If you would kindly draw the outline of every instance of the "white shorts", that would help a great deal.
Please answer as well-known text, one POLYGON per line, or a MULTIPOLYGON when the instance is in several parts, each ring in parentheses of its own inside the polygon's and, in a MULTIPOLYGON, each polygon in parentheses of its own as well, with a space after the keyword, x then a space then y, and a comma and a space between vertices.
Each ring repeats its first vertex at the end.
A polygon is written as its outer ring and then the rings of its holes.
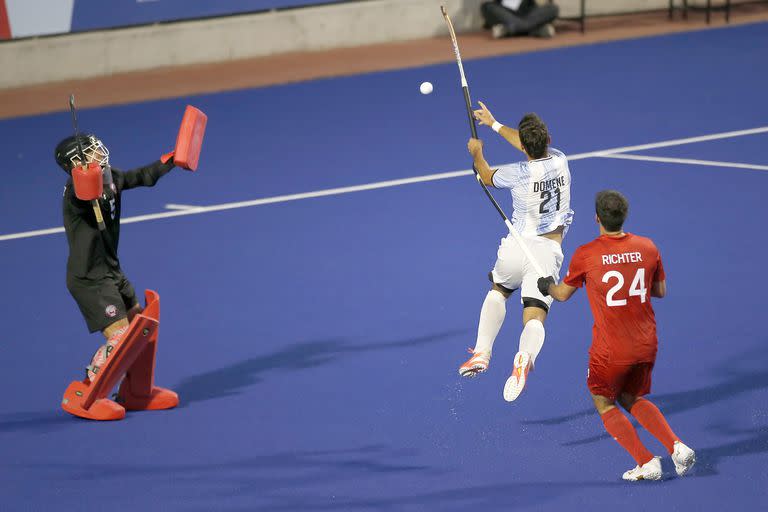
POLYGON ((545 273, 544 276, 538 275, 513 236, 509 235, 502 239, 497 254, 497 260, 491 274, 493 282, 511 290, 521 289, 521 303, 526 299, 536 299, 545 303, 547 307, 551 306, 553 300, 551 296, 544 297, 538 289, 537 282, 540 277, 554 276, 559 283, 560 271, 564 258, 560 244, 550 239, 539 236, 531 238, 523 237, 524 242, 535 259, 545 273))

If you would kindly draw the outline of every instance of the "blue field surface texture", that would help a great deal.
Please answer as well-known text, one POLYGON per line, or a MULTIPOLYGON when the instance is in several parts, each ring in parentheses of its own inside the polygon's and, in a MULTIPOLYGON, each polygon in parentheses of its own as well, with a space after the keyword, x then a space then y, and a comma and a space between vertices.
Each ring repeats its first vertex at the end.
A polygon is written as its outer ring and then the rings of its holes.
MULTIPOLYGON (((170 411, 130 413, 120 422, 94 422, 70 417, 58 405, 68 382, 79 379, 102 337, 90 334, 65 286, 66 238, 61 232, 0 241, 0 270, 3 284, 0 433, 0 509, 18 511, 120 510, 183 511, 360 511, 569 510, 765 511, 768 497, 768 336, 763 325, 768 175, 768 130, 750 134, 627 151, 631 155, 713 161, 721 165, 587 157, 572 160, 574 223, 563 245, 566 265, 576 247, 597 236, 593 202, 596 191, 610 187, 624 192, 632 203, 626 230, 655 239, 667 271, 668 297, 654 301, 661 343, 650 395, 677 434, 698 453, 693 474, 678 479, 667 456, 662 482, 624 483, 620 475, 636 464, 604 430, 585 387, 592 318, 583 289, 568 303, 554 305, 546 323, 547 339, 524 394, 511 405, 501 398, 521 330, 519 295, 512 296, 487 374, 463 381, 456 371, 475 342, 478 317, 499 241, 506 229, 471 175, 129 223, 122 226, 120 254, 123 269, 138 291, 158 290, 162 312, 155 382, 180 393, 181 407, 170 411), (729 163, 749 164, 766 169, 741 169, 729 163)), ((470 169, 467 118, 455 63, 88 110, 78 116, 83 131, 98 133, 110 149, 113 166, 126 169, 148 163, 172 148, 185 104, 196 105, 210 117, 198 172, 173 171, 154 187, 124 192, 123 218, 171 211, 165 205, 209 206, 470 169), (435 84, 431 96, 418 94, 422 80, 435 84)), ((761 64, 761 49, 768 48, 768 23, 466 61, 465 67, 473 99, 484 101, 500 122, 514 126, 525 112, 535 111, 549 124, 554 146, 571 155, 768 126, 768 67, 761 64)), ((0 190, 0 236, 61 226, 61 196, 66 177, 53 160, 53 146, 72 129, 68 112, 0 121, 0 149, 5 158, 5 179, 0 190)), ((492 165, 517 161, 522 155, 486 127, 478 127, 492 165)), ((667 455, 663 447, 640 427, 640 437, 656 455, 667 455)), ((500 204, 511 214, 510 195, 495 191, 500 204)))

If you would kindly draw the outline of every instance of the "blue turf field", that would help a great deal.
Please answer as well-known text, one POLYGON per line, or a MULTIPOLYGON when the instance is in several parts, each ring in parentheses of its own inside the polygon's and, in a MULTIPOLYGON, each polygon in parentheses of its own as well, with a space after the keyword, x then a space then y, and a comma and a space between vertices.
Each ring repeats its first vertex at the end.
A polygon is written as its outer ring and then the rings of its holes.
MULTIPOLYGON (((461 381, 456 371, 474 340, 477 318, 503 226, 471 176, 124 224, 120 260, 137 289, 156 288, 163 303, 156 382, 179 391, 183 406, 169 412, 133 413, 120 423, 78 421, 58 409, 67 382, 78 378, 101 339, 89 335, 65 286, 66 241, 62 233, 0 241, 4 291, 0 426, 0 492, 4 510, 122 510, 332 510, 451 511, 479 505, 485 510, 648 510, 762 510, 768 495, 768 362, 762 295, 768 128, 759 133, 634 151, 629 154, 752 164, 766 169, 583 157, 572 160, 574 225, 563 247, 567 262, 575 247, 597 235, 591 206, 596 190, 609 187, 625 191, 632 204, 627 230, 655 238, 665 260, 670 295, 656 304, 661 342, 652 395, 678 434, 699 452, 694 475, 677 480, 667 457, 664 483, 622 484, 620 474, 635 464, 604 432, 584 386, 591 320, 585 294, 552 309, 546 343, 526 393, 512 406, 500 397, 520 334, 518 296, 512 298, 489 372, 474 381, 461 381)), ((83 111, 80 125, 104 138, 116 165, 125 168, 151 161, 172 146, 184 104, 192 103, 210 115, 205 148, 198 173, 175 171, 154 187, 125 193, 123 218, 162 211, 167 203, 205 206, 466 169, 468 129, 455 64, 83 111), (417 93, 423 79, 436 84, 432 96, 417 93)), ((501 121, 513 125, 525 111, 536 111, 549 123, 556 147, 573 154, 768 126, 768 68, 758 65, 759 49, 768 47, 768 24, 744 26, 465 62, 474 98, 484 100, 501 121)), ((53 164, 52 146, 71 129, 68 113, 0 121, 0 148, 7 161, 0 198, 0 235, 60 226, 63 173, 53 164)), ((483 127, 488 159, 499 164, 520 155, 483 127)), ((663 447, 640 430, 650 450, 662 455, 663 447)), ((508 195, 496 195, 509 212, 508 195)))

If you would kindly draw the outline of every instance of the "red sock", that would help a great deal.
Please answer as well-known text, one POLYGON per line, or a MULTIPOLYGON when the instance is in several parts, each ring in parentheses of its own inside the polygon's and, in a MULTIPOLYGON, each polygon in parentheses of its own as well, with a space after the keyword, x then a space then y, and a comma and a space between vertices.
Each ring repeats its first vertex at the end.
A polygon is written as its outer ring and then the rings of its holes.
POLYGON ((674 450, 674 441, 680 440, 671 429, 661 411, 651 402, 643 398, 638 398, 635 403, 629 411, 638 421, 642 426, 663 444, 671 455, 674 450))
POLYGON ((653 454, 648 451, 642 443, 630 421, 615 407, 601 415, 606 431, 634 458, 639 467, 649 462, 653 458, 653 454))

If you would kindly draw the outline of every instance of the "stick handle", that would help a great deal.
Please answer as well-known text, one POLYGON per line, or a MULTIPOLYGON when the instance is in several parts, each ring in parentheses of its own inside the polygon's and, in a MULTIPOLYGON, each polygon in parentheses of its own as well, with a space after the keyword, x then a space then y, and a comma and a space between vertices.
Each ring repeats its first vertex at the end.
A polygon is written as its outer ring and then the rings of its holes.
POLYGON ((97 199, 93 199, 91 202, 94 213, 97 221, 98 227, 100 231, 105 231, 105 225, 100 206, 97 199))
POLYGON ((535 271, 539 276, 543 277, 547 277, 542 268, 537 261, 533 256, 530 250, 520 234, 513 228, 513 224, 507 219, 505 222, 510 232, 515 240, 521 248, 526 257, 533 267, 535 271))
POLYGON ((80 159, 81 165, 87 165, 85 159, 81 142, 79 136, 79 130, 78 126, 76 113, 75 98, 74 93, 70 95, 69 103, 73 126, 75 134, 77 145, 78 151, 78 155, 80 159))
MULTIPOLYGON (((87 163, 84 156, 82 145, 80 139, 76 113, 75 98, 74 94, 71 94, 69 100, 70 111, 77 144, 79 160, 82 166, 87 167, 87 163)), ((103 232, 106 228, 97 198, 92 201, 92 207, 97 221, 98 229, 103 232)))
POLYGON ((476 139, 478 138, 476 126, 476 122, 471 108, 471 101, 469 93, 468 86, 463 86, 463 90, 467 111, 472 137, 476 139))
MULTIPOLYGON (((471 100, 468 85, 464 71, 457 39, 455 31, 445 6, 441 6, 441 11, 448 26, 449 31, 460 74, 461 82, 468 116, 472 137, 478 139, 475 120, 471 108, 471 100)), ((513 225, 491 193, 483 182, 477 170, 473 164, 473 169, 476 179, 483 189, 486 195, 502 218, 510 233, 521 248, 534 269, 540 276, 545 277, 544 271, 534 258, 527 245, 520 234, 514 229, 513 225)))

